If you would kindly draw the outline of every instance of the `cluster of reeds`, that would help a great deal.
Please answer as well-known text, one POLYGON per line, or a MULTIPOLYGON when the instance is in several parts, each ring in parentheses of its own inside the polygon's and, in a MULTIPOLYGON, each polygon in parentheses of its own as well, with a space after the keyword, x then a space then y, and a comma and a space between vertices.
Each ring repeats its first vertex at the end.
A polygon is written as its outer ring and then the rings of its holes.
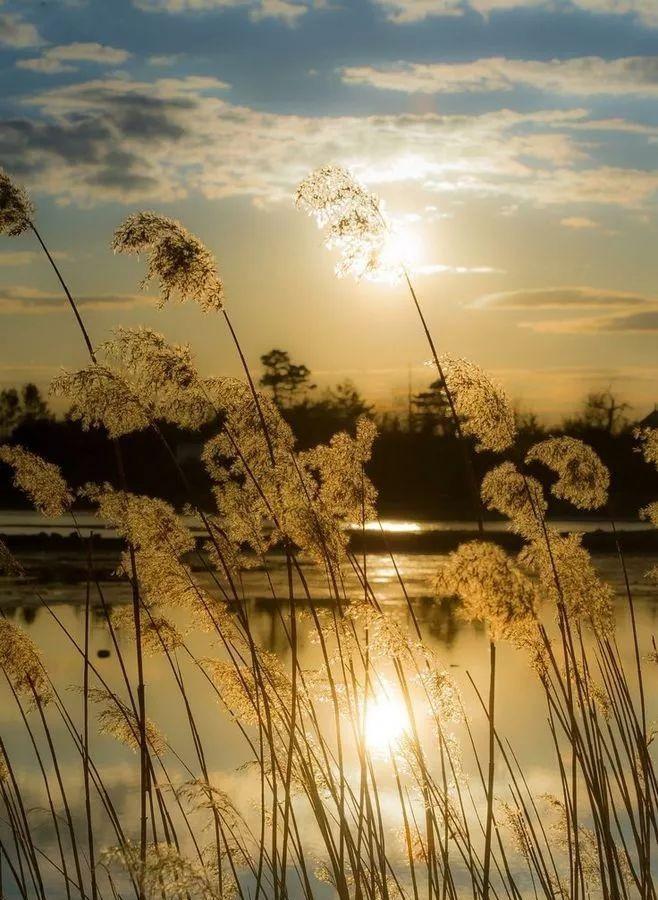
MULTIPOLYGON (((365 472, 376 435, 372 421, 360 419, 354 435, 339 433, 327 444, 302 453, 273 402, 258 392, 224 303, 224 289, 211 253, 178 222, 150 213, 132 215, 115 231, 114 251, 146 254, 149 279, 158 281, 163 304, 176 295, 223 317, 244 368, 244 380, 201 377, 188 348, 171 345, 150 329, 121 329, 96 349, 53 257, 48 254, 89 351, 89 366, 56 378, 53 390, 66 396, 84 427, 103 426, 114 443, 120 488, 88 484, 83 495, 126 541, 121 567, 133 602, 113 612, 90 559, 82 640, 69 629, 59 611, 34 589, 66 651, 80 660, 81 686, 73 696, 52 678, 28 635, 0 612, 0 667, 24 733, 19 747, 0 735, 0 896, 183 898, 383 898, 654 897, 658 795, 643 669, 658 657, 637 629, 629 578, 624 578, 636 665, 626 672, 616 638, 612 589, 599 578, 579 534, 560 535, 545 521, 546 500, 531 467, 545 465, 557 475, 552 491, 581 509, 605 509, 610 475, 592 450, 571 437, 543 440, 521 459, 515 449, 515 420, 504 394, 474 364, 438 353, 403 263, 391 258, 388 226, 378 201, 341 169, 329 167, 313 173, 298 189, 298 204, 315 215, 340 255, 339 272, 364 277, 396 277, 406 282, 464 448, 464 481, 481 535, 452 553, 436 575, 435 595, 457 597, 464 618, 484 623, 489 635, 488 685, 471 684, 470 716, 456 683, 428 646, 392 554, 407 621, 402 624, 382 608, 364 556, 351 552, 344 525, 377 523, 375 488, 365 472), (535 716, 553 744, 557 794, 537 797, 520 758, 497 726, 496 655, 501 642, 512 642, 544 696, 535 716), (124 476, 122 437, 142 428, 152 430, 166 449, 205 538, 201 548, 181 515, 162 500, 132 494, 124 476), (258 794, 256 809, 247 808, 209 764, 209 737, 198 717, 211 700, 219 720, 242 737, 243 763, 258 794), (159 425, 163 420, 188 427, 220 422, 203 453, 217 508, 203 511, 159 425), (285 662, 259 644, 241 582, 244 570, 257 565, 267 580, 288 650, 285 662), (139 804, 121 803, 109 772, 95 751, 95 728, 135 750, 139 804), (171 705, 179 710, 175 735, 163 736, 149 716, 149 670, 155 653, 170 675, 171 705), (89 655, 91 608, 101 608, 118 667, 111 677, 89 655), (524 546, 516 556, 485 540, 483 507, 505 515, 524 546), (499 453, 501 461, 478 485, 471 455, 480 448, 499 453), (310 564, 322 573, 330 603, 319 604, 307 584, 310 564), (277 590, 270 568, 275 550, 285 558, 286 589, 277 590), (192 648, 195 629, 207 631, 215 654, 200 658, 192 648), (301 661, 301 630, 316 646, 312 667, 301 661), (73 753, 78 781, 63 772, 60 759, 73 753), (476 738, 473 715, 486 722, 484 746, 476 738), (100 822, 113 838, 99 845, 100 822)), ((56 467, 20 447, 5 446, 0 455, 37 509, 51 516, 66 512, 76 521, 75 497, 56 467)), ((0 174, 0 229, 8 235, 32 230, 47 254, 26 195, 0 174)), ((656 431, 639 435, 648 464, 658 463, 656 431)), ((24 575, 20 562, 0 545, 0 564, 13 578, 24 575)), ((656 504, 644 512, 657 523, 656 504)))

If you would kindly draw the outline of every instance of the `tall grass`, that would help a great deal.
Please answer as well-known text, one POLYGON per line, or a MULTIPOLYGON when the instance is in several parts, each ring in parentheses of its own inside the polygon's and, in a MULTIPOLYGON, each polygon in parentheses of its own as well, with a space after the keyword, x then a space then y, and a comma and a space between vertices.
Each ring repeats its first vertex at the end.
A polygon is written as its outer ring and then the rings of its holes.
MULTIPOLYGON (((340 274, 403 279, 431 350, 464 452, 464 490, 472 494, 480 535, 447 557, 431 587, 439 597, 454 596, 465 619, 483 623, 489 634, 489 678, 484 686, 471 679, 467 701, 427 643, 393 553, 391 559, 409 625, 402 625, 383 608, 365 553, 360 558, 350 550, 344 525, 377 522, 375 487, 366 473, 376 429, 366 418, 325 445, 301 453, 273 401, 257 392, 246 354, 226 312, 222 283, 209 250, 178 222, 146 212, 130 216, 115 233, 114 249, 146 255, 148 279, 157 279, 163 303, 176 295, 223 317, 244 369, 244 380, 202 378, 187 347, 171 345, 150 329, 120 329, 97 349, 34 221, 34 210, 25 195, 4 174, 0 178, 0 228, 9 235, 32 229, 59 279, 91 358, 89 367, 56 378, 54 390, 70 398, 72 415, 88 427, 104 427, 115 445, 120 488, 88 484, 83 497, 126 540, 121 569, 133 602, 114 612, 97 577, 90 544, 82 642, 35 587, 62 650, 78 660, 79 690, 71 695, 48 670, 27 633, 1 614, 0 665, 24 740, 0 739, 0 896, 50 898, 315 898, 386 900, 396 898, 655 897, 658 792, 646 706, 646 636, 637 633, 632 589, 626 576, 626 600, 633 637, 634 666, 626 672, 615 629, 612 589, 600 579, 578 535, 559 535, 546 520, 546 500, 531 467, 546 465, 556 474, 553 492, 582 510, 605 507, 610 475, 591 449, 572 439, 547 439, 519 457, 512 411, 502 392, 471 362, 439 355, 407 271, 390 256, 389 229, 378 202, 342 170, 327 166, 301 184, 297 202, 316 215, 340 255, 340 274), (536 796, 525 762, 499 728, 497 686, 500 645, 511 644, 543 697, 536 719, 552 746, 556 795, 536 796), (149 428, 161 440, 205 538, 201 548, 180 514, 159 499, 132 494, 124 475, 122 437, 149 428), (203 451, 216 502, 214 512, 202 510, 158 423, 164 420, 191 427, 220 422, 203 451), (261 643, 243 587, 244 571, 259 566, 287 646, 286 664, 261 643), (258 799, 254 810, 212 771, 213 745, 227 728, 241 741, 241 762, 258 799), (95 707, 97 728, 135 750, 139 803, 125 801, 92 727, 95 707), (156 667, 166 675, 175 731, 166 739, 149 717, 149 681, 156 667), (515 557, 486 540, 480 506, 502 513, 524 542, 515 557), (91 604, 101 610, 114 652, 115 671, 102 670, 89 656, 91 604), (478 486, 471 457, 474 447, 500 453, 501 461, 478 486), (308 584, 311 565, 321 575, 330 604, 320 603, 308 584), (195 653, 195 630, 206 630, 214 655, 195 653), (285 559, 285 588, 280 590, 273 572, 274 552, 285 559), (308 635, 316 648, 310 667, 300 651, 300 634, 308 635), (217 731, 208 735, 208 710, 216 707, 217 731), (77 780, 64 773, 62 761, 74 758, 77 780)), ((37 509, 50 515, 74 511, 77 499, 56 467, 22 448, 6 446, 0 455, 37 509)), ((11 577, 25 577, 21 563, 2 545, 0 561, 11 577)), ((656 464, 656 432, 640 435, 647 462, 656 464)), ((656 504, 646 514, 658 520, 656 504)))

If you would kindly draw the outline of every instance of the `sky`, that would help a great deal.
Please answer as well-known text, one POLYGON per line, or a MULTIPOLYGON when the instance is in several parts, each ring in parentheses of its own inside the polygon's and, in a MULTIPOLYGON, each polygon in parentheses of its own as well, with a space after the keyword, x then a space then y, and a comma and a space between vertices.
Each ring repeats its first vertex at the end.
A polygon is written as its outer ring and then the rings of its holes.
MULTIPOLYGON (((16 0, 0 0, 0 165, 27 188, 38 206, 37 222, 81 306, 94 342, 101 343, 117 325, 154 327, 175 343, 192 343, 201 370, 209 375, 240 373, 222 318, 187 304, 156 309, 153 295, 140 289, 144 262, 113 256, 109 246, 113 230, 130 212, 149 208, 180 220, 215 252, 225 286, 227 307, 251 364, 274 346, 309 366, 319 387, 351 378, 380 409, 404 404, 409 385, 420 391, 432 378, 426 345, 405 287, 335 278, 335 261, 314 222, 294 206, 294 188, 312 169, 330 162, 347 166, 383 203, 403 242, 416 287, 439 350, 483 365, 521 408, 553 421, 579 406, 588 391, 610 388, 641 417, 658 403, 658 0, 16 0)), ((85 364, 84 348, 52 275, 31 234, 0 240, 0 387, 34 380, 44 387, 59 370, 85 364)))

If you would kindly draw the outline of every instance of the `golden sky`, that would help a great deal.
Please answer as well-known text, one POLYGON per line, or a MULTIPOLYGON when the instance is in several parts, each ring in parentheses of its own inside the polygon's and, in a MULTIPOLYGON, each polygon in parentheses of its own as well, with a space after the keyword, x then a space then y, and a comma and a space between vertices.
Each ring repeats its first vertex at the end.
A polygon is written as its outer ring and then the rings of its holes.
MULTIPOLYGON (((180 219, 215 251, 226 286, 227 302, 252 361, 275 345, 310 367, 320 386, 349 378, 382 407, 401 402, 409 383, 419 389, 431 379, 425 345, 404 288, 335 279, 333 258, 313 222, 293 207, 294 186, 312 169, 327 162, 345 164, 380 197, 405 238, 419 294, 441 350, 470 358, 487 368, 521 405, 553 420, 579 403, 588 389, 612 387, 642 415, 658 401, 656 216, 658 117, 658 7, 653 0, 366 0, 352 2, 273 0, 65 0, 6 2, 0 6, 0 163, 29 189, 39 206, 39 223, 82 305, 94 339, 101 341, 115 325, 149 324, 174 341, 192 343, 204 372, 237 374, 239 366, 220 323, 189 305, 158 311, 138 287, 142 266, 108 251, 112 231, 127 213, 146 207, 180 219)), ((28 235, 0 245, 0 381, 5 386, 31 378, 44 385, 59 368, 83 361, 82 347, 50 272, 28 235)))

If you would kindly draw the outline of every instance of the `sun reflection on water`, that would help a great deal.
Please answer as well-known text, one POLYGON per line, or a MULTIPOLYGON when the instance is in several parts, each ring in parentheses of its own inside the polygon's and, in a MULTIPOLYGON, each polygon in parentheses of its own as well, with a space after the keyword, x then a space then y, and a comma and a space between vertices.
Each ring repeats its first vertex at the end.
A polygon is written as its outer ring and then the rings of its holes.
MULTIPOLYGON (((399 533, 417 533, 421 531, 423 527, 417 522, 409 521, 379 520, 381 521, 367 522, 365 525, 365 530, 370 531, 379 531, 381 524, 381 528, 384 532, 399 533)), ((351 527, 355 529, 361 529, 361 525, 354 523, 351 527)))
POLYGON ((369 697, 366 709, 364 727, 366 745, 372 751, 381 753, 396 747, 409 728, 409 722, 406 710, 400 699, 385 689, 381 689, 374 697, 369 697))

